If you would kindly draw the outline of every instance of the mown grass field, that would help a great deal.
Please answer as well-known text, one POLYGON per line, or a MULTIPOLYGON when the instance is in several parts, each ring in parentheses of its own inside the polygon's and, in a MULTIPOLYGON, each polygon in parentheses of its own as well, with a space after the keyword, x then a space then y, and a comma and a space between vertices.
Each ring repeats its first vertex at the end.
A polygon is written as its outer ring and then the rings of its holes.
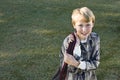
POLYGON ((98 80, 120 80, 120 9, 120 1, 118 0, 0 0, 0 80, 51 80, 51 78, 59 65, 59 58, 60 48, 62 44, 63 39, 70 33, 74 30, 73 29, 71 23, 71 14, 73 9, 80 7, 86 6, 90 8, 94 13, 96 16, 96 21, 95 26, 93 31, 97 32, 100 36, 101 40, 101 63, 97 71, 98 80))

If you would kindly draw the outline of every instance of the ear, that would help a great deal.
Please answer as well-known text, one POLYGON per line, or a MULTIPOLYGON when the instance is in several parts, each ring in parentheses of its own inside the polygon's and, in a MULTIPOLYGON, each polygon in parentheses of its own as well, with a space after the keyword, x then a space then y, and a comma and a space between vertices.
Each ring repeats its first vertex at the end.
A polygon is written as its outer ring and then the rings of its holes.
POLYGON ((94 23, 92 23, 92 27, 94 27, 94 23))

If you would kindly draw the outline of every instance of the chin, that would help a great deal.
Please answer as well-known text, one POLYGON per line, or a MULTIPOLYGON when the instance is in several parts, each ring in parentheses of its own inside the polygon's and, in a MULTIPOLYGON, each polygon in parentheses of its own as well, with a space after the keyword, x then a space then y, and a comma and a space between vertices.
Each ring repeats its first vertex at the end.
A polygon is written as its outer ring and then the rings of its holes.
POLYGON ((82 40, 85 40, 87 38, 85 37, 81 37, 82 40))
POLYGON ((82 39, 84 40, 89 36, 83 36, 82 39))

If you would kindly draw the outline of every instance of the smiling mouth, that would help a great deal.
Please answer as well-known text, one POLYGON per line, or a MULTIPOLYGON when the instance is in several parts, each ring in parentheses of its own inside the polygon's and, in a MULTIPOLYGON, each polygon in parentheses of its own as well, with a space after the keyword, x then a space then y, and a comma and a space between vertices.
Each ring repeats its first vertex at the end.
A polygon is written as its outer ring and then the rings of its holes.
POLYGON ((81 34, 85 36, 88 34, 86 33, 87 34, 82 33, 81 34))

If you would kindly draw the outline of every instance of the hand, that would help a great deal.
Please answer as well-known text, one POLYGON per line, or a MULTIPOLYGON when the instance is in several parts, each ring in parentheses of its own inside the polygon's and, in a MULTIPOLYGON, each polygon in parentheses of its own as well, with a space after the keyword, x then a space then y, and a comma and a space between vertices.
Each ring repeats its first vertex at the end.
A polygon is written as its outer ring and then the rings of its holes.
POLYGON ((80 63, 76 60, 75 59, 73 56, 67 53, 65 53, 64 56, 64 62, 75 67, 77 67, 80 63))

